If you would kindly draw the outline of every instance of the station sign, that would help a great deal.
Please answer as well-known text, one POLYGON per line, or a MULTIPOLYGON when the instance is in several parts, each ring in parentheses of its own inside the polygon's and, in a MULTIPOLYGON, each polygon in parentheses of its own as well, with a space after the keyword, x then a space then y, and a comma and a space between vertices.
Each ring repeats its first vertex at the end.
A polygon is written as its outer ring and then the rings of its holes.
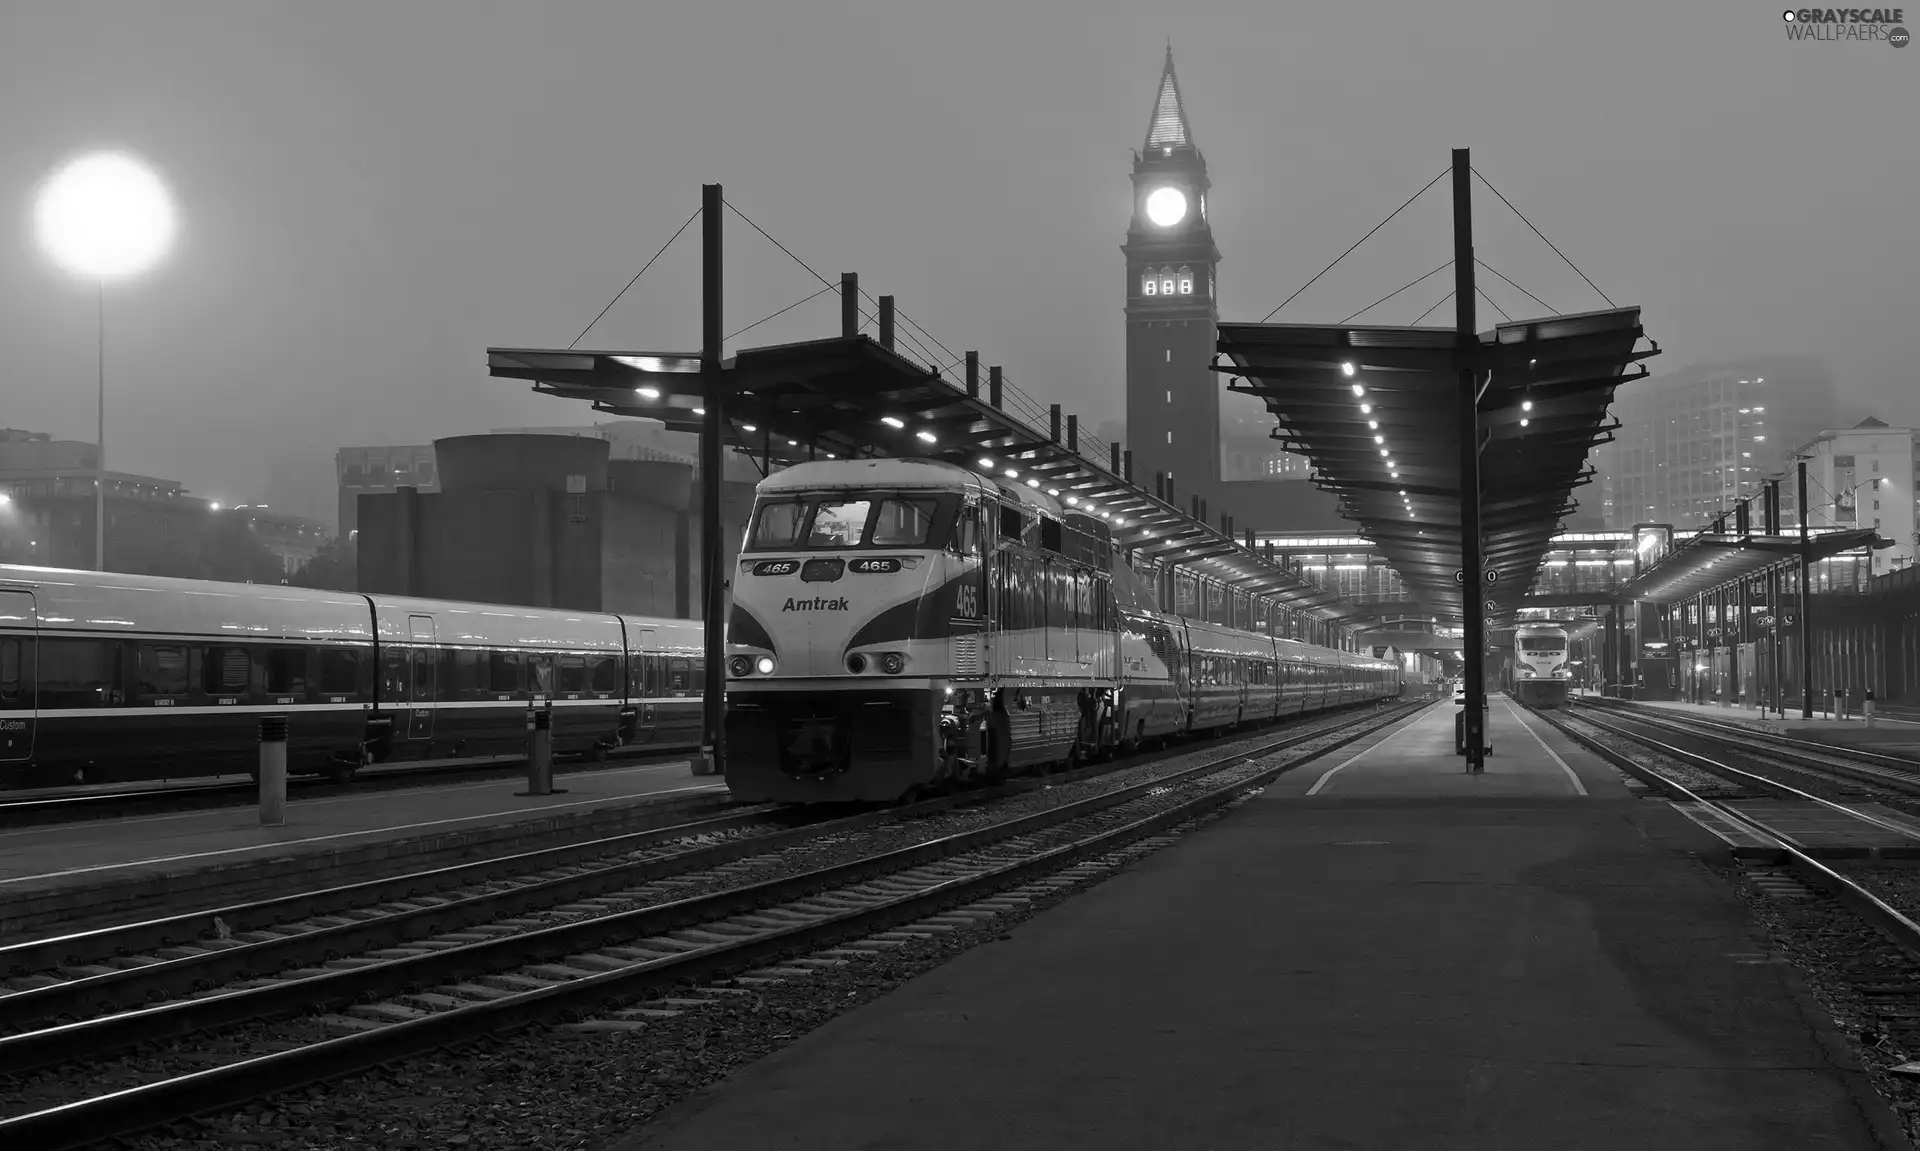
MULTIPOLYGON (((1483 572, 1484 582, 1490 586, 1496 584, 1499 578, 1499 572, 1494 569, 1488 569, 1483 572)), ((1464 569, 1456 569, 1454 576, 1456 583, 1464 585, 1465 579, 1464 569)))

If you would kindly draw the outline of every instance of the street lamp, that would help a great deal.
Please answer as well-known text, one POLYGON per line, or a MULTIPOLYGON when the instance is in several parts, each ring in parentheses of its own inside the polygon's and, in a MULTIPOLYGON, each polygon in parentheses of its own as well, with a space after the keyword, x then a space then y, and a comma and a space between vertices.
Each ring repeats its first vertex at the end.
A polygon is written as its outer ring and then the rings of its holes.
POLYGON ((97 292, 98 417, 96 467, 96 570, 104 570, 104 488, 106 477, 104 453, 104 293, 106 281, 134 276, 152 266, 164 254, 173 237, 175 222, 171 201, 160 179, 137 159, 123 153, 105 152, 86 155, 66 164, 46 181, 39 194, 35 210, 37 235, 47 254, 68 272, 95 280, 97 292))

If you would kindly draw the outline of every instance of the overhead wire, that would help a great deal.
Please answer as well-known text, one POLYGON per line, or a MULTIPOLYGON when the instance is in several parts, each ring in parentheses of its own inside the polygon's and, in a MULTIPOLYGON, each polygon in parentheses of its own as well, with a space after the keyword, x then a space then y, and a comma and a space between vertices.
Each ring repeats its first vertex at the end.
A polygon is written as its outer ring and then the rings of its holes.
POLYGON ((1571 268, 1611 307, 1618 306, 1576 265, 1495 187, 1477 168, 1472 168, 1473 174, 1508 207, 1571 268))
POLYGON ((693 213, 628 283, 569 344, 568 349, 574 348, 585 336, 638 281, 671 245, 700 214, 700 209, 696 209, 693 213))
POLYGON ((833 289, 834 285, 829 285, 813 292, 802 299, 779 310, 764 318, 726 335, 724 340, 731 340, 740 335, 772 320, 792 310, 833 289))
POLYGON ((1453 264, 1454 260, 1450 259, 1431 271, 1386 295, 1340 321, 1341 326, 1349 323, 1357 317, 1415 286, 1453 264))
POLYGON ((1535 302, 1557 315, 1565 314, 1525 289, 1490 265, 1476 257, 1475 262, 1535 302))
POLYGON ((1261 323, 1269 322, 1274 315, 1323 276, 1354 250, 1382 228, 1421 195, 1449 173, 1451 169, 1445 169, 1431 180, 1387 217, 1364 235, 1333 261, 1283 301, 1264 317, 1261 323))
POLYGON ((1513 322, 1512 317, 1508 315, 1492 297, 1476 285, 1475 291, 1484 300, 1509 323, 1513 322))
POLYGON ((1455 291, 1451 290, 1449 292, 1414 320, 1412 326, 1416 326, 1430 314, 1449 300, 1453 299, 1455 295, 1455 291))

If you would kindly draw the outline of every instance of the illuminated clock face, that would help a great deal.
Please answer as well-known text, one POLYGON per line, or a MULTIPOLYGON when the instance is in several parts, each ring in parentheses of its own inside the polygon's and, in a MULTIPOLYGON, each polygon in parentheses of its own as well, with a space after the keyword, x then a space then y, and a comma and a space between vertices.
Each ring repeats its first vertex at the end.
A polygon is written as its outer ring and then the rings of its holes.
POLYGON ((1156 226, 1169 227, 1179 223, 1187 215, 1188 201, 1183 192, 1173 187, 1160 187, 1148 195, 1146 202, 1146 208, 1149 218, 1156 226))

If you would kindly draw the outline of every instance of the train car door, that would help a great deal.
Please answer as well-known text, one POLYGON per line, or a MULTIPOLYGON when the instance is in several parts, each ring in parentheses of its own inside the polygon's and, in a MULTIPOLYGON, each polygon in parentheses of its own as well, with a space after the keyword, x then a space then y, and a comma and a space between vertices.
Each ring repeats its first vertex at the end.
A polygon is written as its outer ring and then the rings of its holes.
POLYGON ((32 591, 0 591, 0 627, 6 630, 0 637, 0 762, 30 759, 37 725, 37 615, 32 591))
POLYGON ((431 616, 411 615, 409 619, 411 645, 409 649, 409 694, 410 712, 408 738, 416 740, 430 739, 433 734, 435 704, 437 697, 437 679, 438 657, 435 622, 431 616))
POLYGON ((636 629, 635 651, 630 656, 634 666, 633 681, 637 696, 635 742, 651 742, 656 735, 658 723, 657 704, 661 689, 658 661, 655 654, 658 650, 657 629, 636 629))

